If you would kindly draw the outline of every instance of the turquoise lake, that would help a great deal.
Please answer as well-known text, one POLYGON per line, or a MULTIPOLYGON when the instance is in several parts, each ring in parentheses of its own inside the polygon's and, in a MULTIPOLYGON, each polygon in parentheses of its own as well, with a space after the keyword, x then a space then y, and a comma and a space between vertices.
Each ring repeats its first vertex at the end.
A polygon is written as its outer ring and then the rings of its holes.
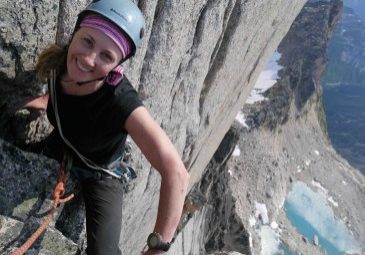
POLYGON ((326 194, 320 191, 316 192, 312 190, 309 186, 302 182, 294 182, 292 189, 288 194, 284 206, 287 217, 300 234, 307 237, 307 238, 312 244, 314 236, 317 236, 319 241, 319 246, 330 255, 355 254, 360 254, 361 250, 360 246, 350 233, 342 219, 336 218, 331 207, 328 205, 326 194))
POLYGON ((289 203, 285 203, 285 208, 287 216, 290 221, 296 228, 298 232, 307 237, 310 242, 313 243, 313 238, 316 234, 319 240, 319 244, 328 254, 335 255, 341 255, 345 253, 339 250, 330 243, 326 238, 322 237, 316 229, 300 215, 294 207, 289 203))

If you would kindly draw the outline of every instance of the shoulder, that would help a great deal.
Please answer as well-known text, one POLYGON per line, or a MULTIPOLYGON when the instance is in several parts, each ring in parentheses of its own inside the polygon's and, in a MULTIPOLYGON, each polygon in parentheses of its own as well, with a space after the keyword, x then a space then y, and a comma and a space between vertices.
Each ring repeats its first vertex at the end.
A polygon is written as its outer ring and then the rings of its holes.
POLYGON ((137 101, 141 102, 139 95, 137 91, 130 82, 127 77, 124 76, 121 82, 115 87, 114 92, 115 98, 119 101, 128 101, 132 100, 133 101, 137 101))
POLYGON ((142 104, 142 100, 141 100, 137 91, 132 85, 128 78, 124 76, 122 80, 117 86, 114 91, 114 93, 115 97, 118 102, 123 104, 128 103, 126 104, 135 103, 142 104))
POLYGON ((126 76, 124 76, 120 83, 116 86, 115 93, 117 95, 119 95, 128 92, 133 92, 137 94, 138 94, 136 90, 133 86, 129 80, 126 76))
POLYGON ((122 123, 126 122, 125 121, 133 111, 137 108, 144 105, 143 104, 143 103, 138 94, 138 93, 127 78, 128 77, 124 77, 122 81, 118 84, 114 91, 114 113, 122 118, 122 123))

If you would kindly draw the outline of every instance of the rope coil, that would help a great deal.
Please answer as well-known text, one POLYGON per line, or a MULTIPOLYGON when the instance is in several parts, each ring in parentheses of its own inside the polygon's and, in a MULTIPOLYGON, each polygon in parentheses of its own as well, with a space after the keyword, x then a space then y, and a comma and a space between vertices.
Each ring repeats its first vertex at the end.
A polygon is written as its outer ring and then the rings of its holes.
POLYGON ((59 205, 67 202, 74 198, 74 194, 70 194, 68 197, 62 198, 65 192, 65 185, 67 181, 68 177, 68 172, 65 170, 67 158, 67 154, 65 153, 61 164, 60 171, 60 175, 56 186, 55 187, 53 195, 53 203, 52 208, 42 223, 39 227, 25 243, 15 251, 10 254, 13 255, 23 255, 33 244, 46 229, 51 221, 59 205))

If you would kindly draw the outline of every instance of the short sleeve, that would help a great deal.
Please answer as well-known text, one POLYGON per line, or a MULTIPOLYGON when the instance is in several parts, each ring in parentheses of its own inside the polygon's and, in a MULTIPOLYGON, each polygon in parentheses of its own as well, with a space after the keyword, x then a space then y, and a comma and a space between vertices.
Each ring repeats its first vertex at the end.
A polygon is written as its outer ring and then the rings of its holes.
POLYGON ((118 86, 115 91, 116 98, 117 112, 120 127, 124 130, 124 126, 127 119, 132 112, 137 108, 141 106, 143 106, 143 104, 141 100, 138 95, 138 93, 133 87, 129 81, 125 76, 122 81, 118 86))

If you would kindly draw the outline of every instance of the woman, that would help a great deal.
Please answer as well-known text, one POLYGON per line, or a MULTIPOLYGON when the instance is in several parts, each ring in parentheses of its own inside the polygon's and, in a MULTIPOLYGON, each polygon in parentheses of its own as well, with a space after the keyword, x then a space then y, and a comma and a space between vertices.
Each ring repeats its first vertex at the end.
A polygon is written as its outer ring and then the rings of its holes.
POLYGON ((144 254, 161 254, 168 250, 180 218, 187 189, 189 176, 176 150, 165 133, 150 115, 138 97, 137 93, 123 74, 122 62, 134 55, 143 33, 144 18, 137 6, 129 0, 101 0, 93 2, 80 14, 69 45, 63 50, 54 45, 43 51, 36 66, 38 78, 43 81, 48 80, 51 97, 46 96, 26 106, 40 108, 39 104, 48 103, 47 116, 55 128, 46 141, 45 153, 61 161, 64 147, 74 161, 70 172, 81 182, 86 208, 87 242, 87 254, 121 254, 118 246, 121 227, 123 177, 130 177, 129 168, 124 168, 120 158, 127 135, 131 137, 151 164, 161 174, 161 186, 157 220, 153 231, 148 238, 149 249, 144 254))

